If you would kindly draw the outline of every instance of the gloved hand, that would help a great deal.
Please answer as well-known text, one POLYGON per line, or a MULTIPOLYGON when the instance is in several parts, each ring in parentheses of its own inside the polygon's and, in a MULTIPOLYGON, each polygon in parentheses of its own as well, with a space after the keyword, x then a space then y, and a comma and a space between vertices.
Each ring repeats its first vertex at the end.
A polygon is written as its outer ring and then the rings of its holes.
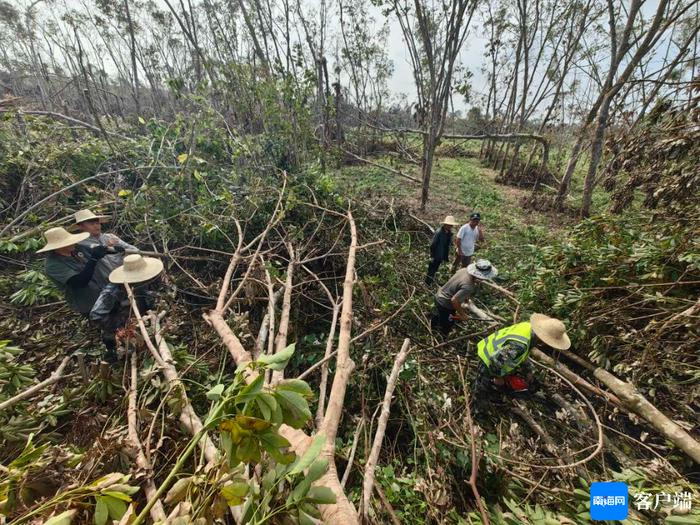
POLYGON ((117 245, 116 245, 109 247, 109 252, 114 253, 123 253, 125 252, 125 248, 121 246, 117 245))
POLYGON ((93 247, 90 252, 90 258, 94 260, 99 260, 105 256, 108 252, 108 248, 104 246, 100 245, 96 245, 98 246, 93 247))

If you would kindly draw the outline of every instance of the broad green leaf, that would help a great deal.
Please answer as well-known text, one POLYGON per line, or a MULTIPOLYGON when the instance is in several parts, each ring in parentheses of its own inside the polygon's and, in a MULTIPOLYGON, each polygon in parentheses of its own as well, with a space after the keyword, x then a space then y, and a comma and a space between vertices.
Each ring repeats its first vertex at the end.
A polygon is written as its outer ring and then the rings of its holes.
POLYGON ((299 484, 295 486, 287 500, 287 505, 293 504, 302 500, 306 495, 309 491, 311 487, 311 481, 308 479, 302 479, 299 484))
POLYGON ((72 509, 61 513, 51 518, 44 522, 44 525, 70 525, 75 514, 78 512, 77 509, 72 509))
POLYGON ((109 512, 106 504, 103 497, 99 496, 96 499, 96 504, 94 516, 94 521, 95 525, 105 525, 107 521, 109 512))
POLYGON ((240 415, 240 414, 236 416, 236 422, 242 429, 249 430, 255 432, 262 432, 267 430, 271 427, 271 422, 261 419, 248 416, 240 415))
POLYGON ((313 487, 307 492, 306 499, 314 503, 319 504, 332 504, 336 502, 336 496, 330 488, 326 487, 313 487))
POLYGON ((268 368, 276 371, 283 370, 287 363, 294 353, 295 347, 295 343, 293 343, 283 350, 274 354, 268 355, 263 355, 258 358, 257 362, 264 365, 268 368))
POLYGON ((241 389, 240 393, 236 396, 235 400, 236 404, 248 402, 258 396, 262 389, 263 384, 264 380, 264 374, 261 374, 252 382, 241 389))
POLYGON ((326 441, 326 437, 325 434, 317 434, 314 438, 311 444, 297 462, 289 473, 291 475, 299 474, 313 463, 319 455, 326 441))
POLYGON ((275 396, 282 410, 284 423, 288 424, 294 428, 301 428, 307 420, 311 419, 311 414, 306 399, 294 392, 284 391, 275 392, 275 396))
POLYGON ((315 505, 306 501, 300 503, 298 508, 310 516, 317 519, 321 519, 321 514, 315 505))
POLYGON ((235 506, 241 504, 248 493, 250 489, 249 485, 247 483, 238 481, 240 482, 233 482, 223 487, 220 492, 229 506, 235 506))
POLYGON ((120 520, 122 516, 123 516, 127 509, 127 504, 123 501, 110 496, 105 496, 104 499, 106 505, 108 509, 109 515, 113 520, 120 520))
POLYGON ((300 509, 299 510, 299 525, 315 525, 317 522, 300 509))
POLYGON ((206 395, 207 399, 214 401, 220 399, 225 387, 223 384, 218 384, 212 388, 208 391, 206 395))
POLYGON ((128 495, 124 493, 112 490, 108 491, 102 491, 103 495, 118 499, 127 502, 131 502, 132 498, 128 495))
POLYGON ((236 451, 237 458, 244 462, 259 462, 261 456, 259 447, 256 439, 250 437, 246 437, 241 440, 236 451))
POLYGON ((277 385, 276 390, 285 390, 295 392, 303 396, 308 397, 313 397, 313 392, 309 386, 305 381, 297 379, 288 379, 282 381, 277 385))
POLYGON ((307 476, 312 482, 314 482, 321 478, 326 471, 328 466, 328 459, 324 458, 320 458, 313 462, 308 471, 307 476))
POLYGON ((286 439, 272 431, 260 435, 260 444, 270 455, 276 462, 283 464, 290 464, 296 459, 296 455, 293 453, 283 452, 283 449, 290 446, 289 442, 286 439))

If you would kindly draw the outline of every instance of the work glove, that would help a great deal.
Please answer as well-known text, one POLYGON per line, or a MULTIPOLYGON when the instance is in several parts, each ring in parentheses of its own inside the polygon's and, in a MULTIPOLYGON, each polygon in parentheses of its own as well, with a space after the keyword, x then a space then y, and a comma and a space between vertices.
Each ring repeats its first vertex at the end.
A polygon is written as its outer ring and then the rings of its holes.
POLYGON ((114 245, 109 248, 109 253, 123 253, 125 252, 125 248, 123 247, 118 245, 114 245))
POLYGON ((108 248, 104 246, 100 245, 97 245, 90 250, 90 258, 94 260, 99 260, 105 256, 108 252, 108 248))

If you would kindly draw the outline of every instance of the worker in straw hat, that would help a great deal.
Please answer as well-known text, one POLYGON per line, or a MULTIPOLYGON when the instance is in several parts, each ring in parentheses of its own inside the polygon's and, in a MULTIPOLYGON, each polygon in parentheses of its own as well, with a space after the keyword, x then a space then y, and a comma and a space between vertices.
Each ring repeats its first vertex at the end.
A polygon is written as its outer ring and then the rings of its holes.
POLYGON ((450 247, 452 243, 452 228, 458 224, 452 215, 447 215, 443 221, 440 228, 435 231, 430 247, 430 253, 431 259, 429 264, 425 282, 429 285, 433 284, 436 272, 442 262, 448 262, 450 247))
POLYGON ((495 387, 506 392, 522 392, 527 390, 532 379, 532 375, 526 363, 531 347, 539 346, 556 350, 566 350, 570 348, 571 342, 566 332, 566 328, 563 322, 559 320, 540 313, 533 313, 529 321, 521 322, 494 332, 477 344, 477 352, 480 359, 478 378, 478 384, 480 388, 495 387))
POLYGON ((480 259, 466 267, 459 269, 438 291, 435 295, 435 308, 431 320, 431 328, 440 330, 444 336, 448 334, 454 324, 455 320, 467 320, 469 316, 464 309, 463 304, 469 301, 478 285, 480 280, 489 280, 496 276, 498 271, 487 259, 480 259))
POLYGON ((77 231, 89 233, 89 237, 79 243, 89 249, 97 245, 101 245, 108 248, 108 252, 97 267, 97 279, 106 286, 109 282, 108 277, 113 270, 122 265, 125 250, 130 250, 137 251, 136 247, 123 241, 117 236, 111 233, 104 233, 102 230, 102 224, 109 221, 109 216, 97 215, 89 209, 84 209, 77 211, 74 215, 75 223, 74 227, 77 231))
POLYGON ((139 311, 143 312, 155 308, 155 283, 164 266, 161 260, 136 254, 125 255, 123 265, 113 270, 109 276, 110 283, 103 289, 90 312, 89 316, 90 320, 101 328, 104 341, 109 341, 109 345, 114 348, 114 353, 107 356, 106 360, 116 360, 117 331, 127 325, 130 313, 130 303, 124 287, 119 285, 126 283, 133 284, 133 291, 139 311))
POLYGON ((61 289, 70 307, 75 311, 84 315, 88 314, 104 286, 95 275, 95 270, 98 263, 107 254, 107 249, 99 245, 89 248, 78 245, 90 235, 86 232, 73 234, 61 227, 55 227, 47 230, 44 234, 46 245, 36 253, 47 253, 45 268, 46 275, 61 289))
MULTIPOLYGON (((91 247, 79 244, 90 236, 88 232, 73 234, 61 227, 49 228, 44 234, 47 244, 36 253, 47 253, 45 268, 45 273, 59 288, 64 294, 66 300, 71 309, 87 318, 107 283, 100 278, 96 269, 107 253, 107 247, 98 244, 91 247)), ((103 335, 103 341, 109 355, 114 349, 103 335)))

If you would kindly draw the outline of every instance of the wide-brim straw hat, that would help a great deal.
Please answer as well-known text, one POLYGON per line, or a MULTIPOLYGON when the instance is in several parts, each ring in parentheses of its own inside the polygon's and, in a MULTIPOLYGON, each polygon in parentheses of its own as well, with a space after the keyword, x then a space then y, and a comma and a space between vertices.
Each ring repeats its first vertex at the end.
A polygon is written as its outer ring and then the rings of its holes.
POLYGON ((44 236, 46 239, 46 245, 37 251, 36 253, 46 252, 73 245, 89 237, 89 233, 85 232, 73 234, 61 227, 56 227, 48 229, 44 232, 44 236))
POLYGON ((98 219, 102 223, 108 222, 110 218, 109 216, 97 215, 88 209, 83 209, 74 213, 75 225, 79 224, 86 221, 98 219))
POLYGON ((109 280, 113 283, 121 284, 126 283, 137 283, 149 280, 161 273, 164 267, 163 262, 159 259, 148 257, 144 257, 138 254, 131 254, 124 257, 124 264, 112 271, 109 276, 109 280))
POLYGON ((535 313, 531 315, 530 321, 532 329, 537 337, 546 344, 552 348, 560 350, 568 350, 571 346, 571 342, 566 332, 566 327, 563 322, 559 320, 540 313, 535 313))
POLYGON ((467 270, 469 274, 480 279, 491 279, 497 275, 498 271, 488 260, 484 259, 478 259, 476 262, 472 263, 467 266, 467 270))
POLYGON ((456 226, 459 224, 452 215, 447 215, 441 224, 445 225, 449 225, 456 226))

